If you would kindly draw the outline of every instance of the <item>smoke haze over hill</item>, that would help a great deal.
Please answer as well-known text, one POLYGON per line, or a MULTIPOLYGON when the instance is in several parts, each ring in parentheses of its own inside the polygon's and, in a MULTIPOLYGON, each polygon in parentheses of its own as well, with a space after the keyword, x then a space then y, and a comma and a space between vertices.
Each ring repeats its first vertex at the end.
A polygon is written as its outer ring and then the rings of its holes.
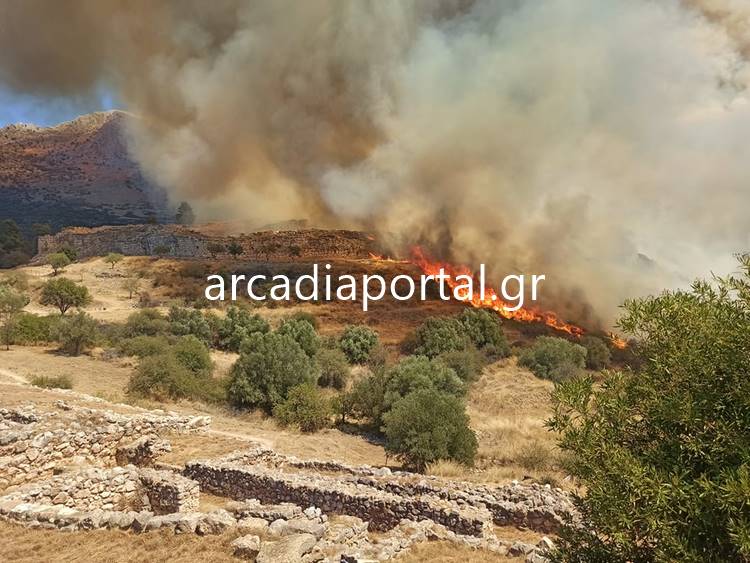
POLYGON ((609 322, 623 297, 685 282, 695 274, 731 264, 731 253, 748 249, 750 97, 750 11, 743 0, 592 0, 393 2, 309 1, 125 2, 118 0, 81 0, 59 3, 30 0, 0 6, 0 82, 19 93, 46 96, 83 96, 107 85, 140 120, 134 125, 131 150, 147 173, 179 199, 191 199, 206 217, 255 219, 258 223, 305 217, 322 226, 372 226, 408 241, 428 242, 452 259, 494 265, 499 272, 545 272, 557 306, 584 320, 590 307, 609 322))

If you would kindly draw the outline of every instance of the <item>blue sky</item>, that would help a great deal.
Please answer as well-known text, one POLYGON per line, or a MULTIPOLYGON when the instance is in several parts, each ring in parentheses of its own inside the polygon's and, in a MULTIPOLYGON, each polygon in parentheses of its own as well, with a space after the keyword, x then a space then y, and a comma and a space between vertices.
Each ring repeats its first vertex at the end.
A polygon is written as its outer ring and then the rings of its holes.
POLYGON ((10 124, 22 122, 31 123, 41 126, 48 126, 72 119, 83 114, 97 111, 113 109, 118 107, 115 97, 109 91, 102 89, 90 95, 81 97, 51 98, 33 96, 11 92, 0 86, 0 127, 10 124))

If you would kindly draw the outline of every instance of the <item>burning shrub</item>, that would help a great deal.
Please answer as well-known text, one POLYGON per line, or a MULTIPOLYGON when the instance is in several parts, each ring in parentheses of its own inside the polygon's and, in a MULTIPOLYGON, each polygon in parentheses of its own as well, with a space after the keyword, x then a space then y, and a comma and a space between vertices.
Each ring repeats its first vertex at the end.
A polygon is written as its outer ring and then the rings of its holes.
POLYGON ((205 316, 198 310, 174 306, 170 308, 168 319, 172 334, 180 336, 192 335, 207 344, 212 342, 213 334, 211 326, 205 316))
POLYGON ((320 371, 320 375, 318 379, 318 384, 324 387, 331 387, 340 390, 345 388, 350 375, 350 367, 344 354, 340 349, 320 348, 316 354, 316 358, 320 371))
POLYGON ((320 344, 318 336, 312 324, 304 320, 287 319, 282 322, 277 331, 280 334, 289 336, 296 341, 307 355, 312 358, 318 350, 320 344))
POLYGON ((329 402, 315 385, 311 383, 304 383, 290 389, 286 400, 276 405, 273 410, 274 416, 281 425, 297 425, 302 432, 314 432, 330 426, 330 418, 332 413, 329 402))
POLYGON ((469 341, 463 324, 455 317, 430 317, 415 331, 414 345, 414 353, 433 358, 445 352, 457 350, 464 350, 467 346, 469 341))
POLYGON ((349 325, 344 331, 339 340, 339 346, 351 363, 358 364, 362 364, 367 362, 371 353, 378 343, 378 334, 372 329, 363 325, 349 325))
POLYGON ((239 352, 243 340, 256 333, 267 333, 269 329, 268 323, 257 314, 252 314, 245 309, 233 306, 227 310, 227 316, 219 322, 217 328, 219 347, 223 349, 235 352, 239 352))
POLYGON ((398 401, 389 412, 383 416, 386 441, 385 448, 388 453, 394 455, 409 469, 422 472, 428 464, 441 460, 453 460, 466 465, 472 465, 477 451, 477 441, 475 435, 468 425, 469 421, 462 403, 457 397, 431 389, 422 389, 409 394, 398 401))
POLYGON ((510 348, 506 338, 502 329, 502 324, 498 314, 483 309, 466 308, 459 317, 467 336, 477 349, 489 352, 488 357, 492 360, 510 356, 510 348))
POLYGON ((297 385, 315 380, 317 375, 314 363, 305 353, 296 341, 289 336, 276 333, 266 333, 254 332, 243 341, 239 358, 232 368, 228 390, 228 397, 234 405, 244 408, 261 408, 270 413, 275 406, 286 399, 291 388, 297 385))
POLYGON ((531 347, 524 350, 519 357, 519 364, 530 369, 538 377, 555 381, 560 381, 576 376, 585 365, 586 355, 586 350, 583 346, 572 343, 562 338, 542 336, 537 339, 531 347))
POLYGON ((750 491, 750 392, 748 338, 750 331, 750 257, 742 258, 742 276, 715 280, 715 285, 700 280, 688 291, 675 291, 624 303, 625 314, 618 325, 624 332, 638 337, 643 360, 641 370, 610 374, 600 386, 590 377, 561 383, 553 395, 554 416, 548 425, 560 434, 560 447, 570 454, 567 465, 588 493, 579 500, 582 522, 562 529, 556 561, 746 561, 750 550, 748 495, 750 491))
POLYGON ((586 361, 586 367, 593 370, 601 370, 606 368, 610 365, 611 359, 611 354, 609 349, 603 340, 599 338, 591 336, 586 336, 581 339, 581 345, 587 350, 586 361))

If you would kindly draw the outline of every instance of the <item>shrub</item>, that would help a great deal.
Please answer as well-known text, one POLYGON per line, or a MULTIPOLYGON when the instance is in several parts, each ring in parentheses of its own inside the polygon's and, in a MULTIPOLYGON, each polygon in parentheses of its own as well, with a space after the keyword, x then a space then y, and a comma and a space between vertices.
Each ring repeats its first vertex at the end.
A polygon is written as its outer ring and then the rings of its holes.
POLYGON ((432 358, 436 357, 442 353, 454 350, 462 350, 466 348, 468 342, 463 325, 458 319, 450 317, 430 317, 415 331, 415 344, 414 353, 432 358))
POLYGON ((469 420, 462 403, 457 397, 431 389, 421 389, 410 394, 398 401, 389 412, 383 415, 386 442, 385 448, 388 453, 396 456, 406 468, 423 472, 427 464, 442 460, 453 460, 466 465, 472 465, 477 451, 477 441, 473 431, 468 427, 469 420))
POLYGON ((47 264, 53 268, 53 274, 55 276, 72 262, 66 254, 60 252, 51 254, 47 258, 47 264))
POLYGON ((386 371, 386 379, 384 401, 385 408, 389 408, 399 400, 414 391, 424 389, 432 389, 460 397, 465 391, 465 386, 453 370, 440 361, 430 359, 425 356, 410 356, 403 359, 386 371))
POLYGON ((0 285, 8 286, 17 291, 24 292, 28 290, 30 285, 29 281, 29 277, 25 272, 17 270, 13 270, 4 274, 0 281, 0 285))
POLYGON ((492 359, 497 359, 510 356, 510 348, 502 328, 502 324, 498 314, 484 309, 466 308, 459 317, 459 320, 463 326, 467 337, 477 348, 481 350, 490 349, 492 359))
POLYGON ((345 356, 341 350, 321 348, 316 355, 316 360, 319 367, 320 373, 318 380, 318 384, 324 387, 331 387, 340 390, 345 388, 350 375, 350 367, 345 356))
POLYGON ((281 425, 296 425, 304 432, 315 432, 324 428, 330 426, 330 418, 332 413, 329 401, 323 396, 318 388, 313 383, 304 383, 290 389, 286 400, 276 405, 273 410, 274 416, 281 425))
POLYGON ((129 356, 136 356, 140 358, 170 353, 169 352, 169 341, 164 335, 154 336, 141 335, 125 339, 119 342, 118 349, 122 354, 129 356))
POLYGON ((351 390, 343 396, 340 402, 342 421, 345 421, 346 416, 350 415, 368 422, 374 427, 379 427, 382 421, 382 415, 386 411, 385 402, 385 390, 386 382, 385 373, 377 372, 361 379, 354 384, 351 390))
POLYGON ((212 363, 209 351, 205 344, 193 335, 187 335, 178 339, 173 346, 172 350, 179 363, 195 375, 206 376, 210 375, 212 368, 212 363))
POLYGON ((138 293, 140 286, 140 279, 135 277, 126 278, 121 282, 121 287, 124 291, 128 292, 128 299, 132 299, 134 294, 138 293))
POLYGON ((104 261, 110 265, 113 270, 116 264, 123 260, 124 256, 119 253, 109 253, 104 257, 104 261))
POLYGON ((309 322, 303 320, 285 319, 278 329, 278 333, 284 335, 288 335, 298 343, 303 350, 309 357, 313 357, 317 352, 320 344, 318 336, 314 328, 309 322))
POLYGON ((267 333, 269 329, 268 323, 257 314, 252 314, 246 310, 232 305, 227 311, 227 316, 218 323, 217 331, 219 346, 223 349, 238 352, 243 341, 251 335, 255 333, 267 333))
POLYGON ((485 365, 485 356, 472 346, 464 350, 454 350, 442 353, 437 359, 442 363, 454 371, 459 378, 466 384, 476 381, 479 377, 485 365))
POLYGON ((178 307, 174 306, 169 309, 168 320, 172 334, 180 336, 192 335, 207 344, 211 344, 213 337, 213 332, 211 326, 206 318, 201 312, 193 309, 178 307))
POLYGON ((644 362, 639 372, 612 373, 599 385, 590 376, 564 382, 555 389, 551 428, 560 433, 560 447, 569 454, 567 465, 587 493, 577 501, 582 522, 562 529, 556 561, 702 561, 711 562, 746 561, 750 552, 747 498, 750 491, 750 392, 748 338, 750 331, 750 258, 741 258, 741 275, 708 282, 696 280, 690 290, 664 292, 659 296, 627 301, 619 325, 623 332, 638 338, 644 362))
POLYGON ((361 325, 349 325, 344 331, 339 340, 339 346, 351 363, 358 364, 363 364, 368 360, 372 351, 378 343, 378 336, 376 332, 367 326, 361 325))
POLYGON ((382 344, 378 343, 371 351, 368 359, 366 363, 371 370, 375 370, 385 368, 389 361, 388 351, 382 344))
POLYGON ((42 305, 55 306, 60 310, 62 316, 72 307, 83 307, 87 305, 91 302, 91 298, 87 288, 85 286, 75 284, 72 280, 65 278, 58 278, 46 282, 42 287, 40 302, 42 305))
POLYGON ((177 399, 191 396, 196 390, 195 378, 184 366, 179 363, 174 355, 170 354, 144 357, 130 378, 127 390, 128 394, 140 397, 152 398, 156 400, 177 399))
POLYGON ((536 339, 533 345, 522 352, 519 358, 519 364, 528 368, 538 377, 555 381, 561 381, 575 374, 585 366, 586 349, 581 346, 558 337, 551 337, 543 336, 536 339))
POLYGON ((170 332, 170 324, 157 309, 144 309, 130 314, 124 326, 123 333, 125 337, 166 335, 170 332))
POLYGON ((76 262, 78 255, 78 251, 72 246, 68 244, 64 244, 59 248, 57 252, 65 255, 69 259, 70 263, 76 262))
POLYGON ((0 285, 0 336, 2 336, 2 341, 8 349, 15 336, 17 322, 22 310, 29 302, 29 297, 24 294, 17 291, 9 286, 0 285))
POLYGON ((308 322, 316 331, 319 327, 318 319, 314 314, 307 311, 298 311, 287 317, 294 320, 295 320, 308 322))
POLYGON ((95 319, 83 311, 78 311, 76 314, 65 318, 61 320, 57 327, 56 333, 57 339, 60 343, 62 351, 73 356, 78 356, 88 347, 92 346, 96 341, 98 335, 99 325, 95 319))
POLYGON ((67 375, 50 376, 40 375, 30 378, 30 383, 35 386, 44 388, 71 389, 73 388, 72 379, 67 375))
POLYGON ((581 345, 587 350, 586 359, 586 367, 593 370, 601 370, 609 367, 611 360, 611 354, 609 349, 603 340, 599 338, 591 336, 584 336, 581 340, 581 345))
POLYGON ((228 396, 233 405, 244 408, 261 408, 271 414, 273 407, 286 399, 291 388, 302 383, 315 381, 316 375, 313 362, 290 336, 273 333, 254 332, 244 340, 241 347, 240 356, 231 371, 228 396))
POLYGON ((61 316, 53 315, 42 316, 30 313, 22 312, 16 321, 13 339, 14 343, 21 345, 33 345, 49 343, 55 340, 56 330, 57 326, 61 320, 61 316))

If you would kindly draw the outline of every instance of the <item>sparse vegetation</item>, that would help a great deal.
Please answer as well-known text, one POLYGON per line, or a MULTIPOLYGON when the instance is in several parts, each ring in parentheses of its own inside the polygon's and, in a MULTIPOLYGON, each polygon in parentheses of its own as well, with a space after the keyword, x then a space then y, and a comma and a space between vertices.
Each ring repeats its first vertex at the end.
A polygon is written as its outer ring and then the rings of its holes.
POLYGON ((73 387, 72 379, 66 375, 51 376, 41 375, 31 376, 30 383, 37 387, 53 389, 72 389, 73 387))
POLYGON ((367 326, 361 325, 355 326, 347 326, 339 340, 339 346, 352 364, 363 364, 367 362, 371 353, 378 343, 378 336, 376 332, 367 326))
POLYGON ((232 257, 236 258, 243 253, 243 248, 236 240, 232 240, 227 247, 227 251, 232 257))
POLYGON ((104 261, 110 265, 112 269, 121 261, 123 260, 124 256, 119 253, 109 253, 104 257, 104 261))
POLYGON ((578 375, 581 369, 585 367, 586 355, 586 350, 583 346, 572 343, 562 338, 542 336, 536 339, 533 345, 527 349, 523 350, 519 357, 519 364, 528 368, 538 377, 555 381, 562 381, 578 375))

